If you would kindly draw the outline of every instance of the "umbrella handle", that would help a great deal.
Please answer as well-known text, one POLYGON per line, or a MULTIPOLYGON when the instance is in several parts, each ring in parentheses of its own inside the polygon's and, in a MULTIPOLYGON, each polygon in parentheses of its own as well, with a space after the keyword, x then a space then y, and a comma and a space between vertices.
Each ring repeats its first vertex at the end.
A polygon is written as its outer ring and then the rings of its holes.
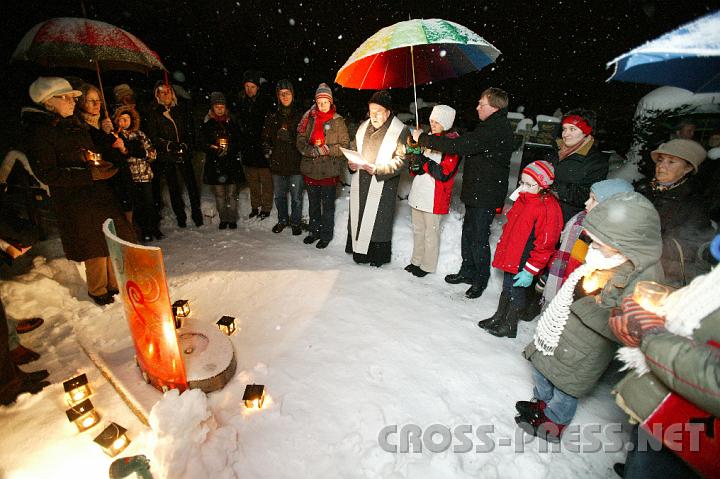
POLYGON ((411 57, 412 74, 413 80, 413 87, 414 99, 416 107, 415 110, 416 124, 416 128, 419 129, 419 116, 417 99, 416 86, 415 70, 414 63, 414 54, 413 45, 410 45, 411 57))
POLYGON ((109 115, 105 98, 103 86, 100 73, 99 64, 96 60, 92 60, 94 61, 96 66, 96 70, 99 86, 102 103, 102 106, 105 113, 105 118, 109 118, 109 115))

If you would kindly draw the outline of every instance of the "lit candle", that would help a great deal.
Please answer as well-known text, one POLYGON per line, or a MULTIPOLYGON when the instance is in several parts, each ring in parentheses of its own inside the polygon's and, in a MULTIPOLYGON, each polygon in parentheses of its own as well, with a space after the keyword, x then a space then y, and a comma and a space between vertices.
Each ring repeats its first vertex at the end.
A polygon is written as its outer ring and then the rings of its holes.
POLYGON ((662 307, 670 292, 670 290, 667 286, 651 281, 639 281, 635 287, 633 295, 633 300, 639 304, 645 310, 658 314, 662 307))

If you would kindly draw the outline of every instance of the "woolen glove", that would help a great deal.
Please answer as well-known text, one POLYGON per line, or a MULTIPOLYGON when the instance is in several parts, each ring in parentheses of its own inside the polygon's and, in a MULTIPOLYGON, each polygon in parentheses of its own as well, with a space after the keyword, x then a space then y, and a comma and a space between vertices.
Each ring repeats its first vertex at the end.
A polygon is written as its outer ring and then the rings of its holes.
POLYGON ((410 172, 416 175, 421 175, 425 173, 424 166, 428 159, 421 155, 412 155, 409 164, 409 168, 410 172))
POLYGON ((630 295, 622 300, 622 306, 620 310, 614 309, 613 313, 609 319, 609 327, 620 342, 629 347, 639 347, 643 337, 653 334, 657 334, 665 331, 665 319, 654 313, 643 309, 630 295))
POLYGON ((525 270, 522 270, 512 278, 516 280, 513 284, 514 287, 529 287, 532 283, 533 279, 533 275, 525 270))
POLYGON ((322 156, 328 156, 330 153, 329 147, 325 144, 321 144, 323 145, 318 146, 318 151, 321 157, 322 156))

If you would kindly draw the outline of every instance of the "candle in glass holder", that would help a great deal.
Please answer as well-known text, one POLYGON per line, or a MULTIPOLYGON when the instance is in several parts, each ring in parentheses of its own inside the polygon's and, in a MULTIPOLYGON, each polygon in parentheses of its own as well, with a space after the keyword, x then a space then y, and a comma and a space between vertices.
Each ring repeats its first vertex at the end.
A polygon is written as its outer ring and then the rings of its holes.
POLYGON ((323 144, 323 140, 321 139, 316 139, 315 142, 314 142, 316 146, 319 146, 323 144))
POLYGON ((100 153, 89 150, 85 149, 87 150, 84 150, 84 156, 86 160, 94 166, 98 166, 100 165, 102 161, 102 157, 100 153))
POLYGON ((668 296, 670 291, 667 286, 651 281, 641 281, 636 284, 633 295, 633 300, 639 304, 643 309, 658 314, 668 296))
POLYGON ((219 138, 218 141, 218 146, 223 149, 225 149, 228 145, 228 139, 226 138, 219 138))

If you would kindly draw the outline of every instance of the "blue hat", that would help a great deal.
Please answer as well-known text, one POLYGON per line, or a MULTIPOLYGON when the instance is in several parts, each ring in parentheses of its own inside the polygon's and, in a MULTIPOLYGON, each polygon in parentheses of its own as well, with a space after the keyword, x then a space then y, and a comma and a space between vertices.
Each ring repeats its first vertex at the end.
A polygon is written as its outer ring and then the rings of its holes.
POLYGON ((628 181, 621 179, 606 179, 592 184, 591 188, 591 192, 595 194, 596 199, 598 203, 602 202, 615 195, 615 194, 634 191, 633 186, 628 181))

